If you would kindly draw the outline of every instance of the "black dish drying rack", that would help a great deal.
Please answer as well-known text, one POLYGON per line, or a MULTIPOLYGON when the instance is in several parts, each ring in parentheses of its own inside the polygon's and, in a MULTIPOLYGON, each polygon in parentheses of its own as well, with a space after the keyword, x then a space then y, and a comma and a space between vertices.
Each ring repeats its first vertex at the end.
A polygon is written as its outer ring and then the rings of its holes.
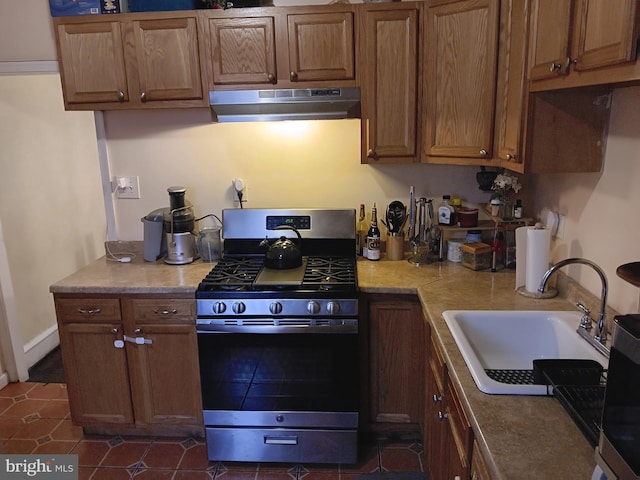
POLYGON ((598 444, 601 427, 602 415, 605 394, 606 372, 598 362, 591 360, 559 359, 542 359, 533 361, 533 370, 485 370, 488 376, 498 382, 514 384, 538 384, 547 385, 547 394, 555 396, 577 425, 590 443, 594 447, 598 444))

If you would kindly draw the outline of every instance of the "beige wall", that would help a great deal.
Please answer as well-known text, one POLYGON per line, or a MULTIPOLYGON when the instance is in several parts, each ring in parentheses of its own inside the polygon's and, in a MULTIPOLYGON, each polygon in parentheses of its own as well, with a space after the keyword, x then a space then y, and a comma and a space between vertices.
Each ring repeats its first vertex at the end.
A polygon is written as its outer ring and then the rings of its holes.
POLYGON ((0 62, 53 60, 57 58, 49 8, 49 0, 1 0, 0 5, 0 39, 0 62))
MULTIPOLYGON (((638 210, 640 203, 640 87, 617 89, 614 94, 605 161, 603 171, 595 174, 574 174, 535 176, 535 186, 538 207, 546 206, 555 209, 567 217, 564 240, 554 242, 552 256, 553 262, 570 257, 585 257, 595 262, 604 269, 609 281, 609 305, 621 312, 627 313, 640 311, 638 289, 618 278, 615 272, 618 265, 640 260, 640 215, 638 210)), ((565 267, 567 272, 593 293, 600 294, 600 282, 596 274, 589 267, 565 267)))
POLYGON ((140 175, 141 200, 116 200, 117 223, 121 240, 142 239, 142 225, 139 219, 150 211, 168 205, 167 186, 182 185, 187 188, 187 197, 196 205, 196 215, 220 213, 222 209, 232 207, 231 181, 237 177, 245 178, 247 185, 247 207, 259 208, 278 207, 322 207, 355 208, 363 201, 370 208, 375 200, 381 209, 393 199, 408 201, 409 185, 415 185, 417 194, 432 197, 448 193, 461 196, 472 202, 487 201, 488 195, 479 191, 475 179, 476 168, 428 165, 372 166, 360 164, 360 120, 310 121, 234 124, 211 124, 208 109, 187 111, 159 112, 110 112, 105 115, 106 130, 112 175, 140 175))
POLYGON ((25 345, 56 324, 49 286, 103 254, 102 243, 105 237, 105 215, 100 179, 93 112, 64 112, 59 75, 28 75, 0 76, 0 143, 1 147, 0 168, 0 220, 3 232, 8 264, 0 267, 9 270, 17 316, 25 345))

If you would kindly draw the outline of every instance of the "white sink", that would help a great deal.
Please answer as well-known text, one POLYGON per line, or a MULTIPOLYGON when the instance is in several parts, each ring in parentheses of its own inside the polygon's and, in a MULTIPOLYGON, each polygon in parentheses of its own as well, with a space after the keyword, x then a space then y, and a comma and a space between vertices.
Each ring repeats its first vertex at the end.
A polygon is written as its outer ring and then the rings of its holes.
POLYGON ((589 359, 597 361, 606 368, 609 360, 575 332, 581 320, 581 312, 563 311, 503 311, 452 310, 443 312, 443 317, 453 336, 478 388, 483 392, 491 394, 547 395, 547 388, 543 385, 501 383, 489 377, 484 370, 533 370, 533 359, 589 359))

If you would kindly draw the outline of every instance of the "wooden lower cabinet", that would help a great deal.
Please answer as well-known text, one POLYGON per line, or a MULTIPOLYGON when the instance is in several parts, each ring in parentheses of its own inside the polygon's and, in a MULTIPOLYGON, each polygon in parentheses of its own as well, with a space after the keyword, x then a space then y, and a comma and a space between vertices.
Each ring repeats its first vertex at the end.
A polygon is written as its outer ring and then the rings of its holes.
POLYGON ((429 349, 427 356, 429 368, 426 386, 426 393, 427 403, 426 407, 423 438, 425 443, 425 452, 430 479, 434 480, 457 479, 462 480, 469 479, 471 474, 471 467, 473 432, 461 404, 454 385, 449 377, 444 358, 434 338, 432 336, 428 341, 429 349))
POLYGON ((108 296, 79 296, 54 294, 72 421, 93 433, 114 433, 172 435, 189 434, 201 436, 203 431, 197 344, 195 325, 195 300, 191 298, 108 296))
POLYGON ((424 332, 424 318, 421 305, 417 297, 410 295, 380 295, 364 297, 368 319, 361 335, 366 341, 367 356, 365 355, 368 373, 363 375, 368 381, 366 386, 368 410, 368 424, 384 424, 410 430, 412 425, 418 430, 423 418, 423 396, 417 393, 424 391, 424 355, 425 351, 424 332))
POLYGON ((471 463, 471 474, 470 476, 471 480, 491 480, 491 475, 488 468, 486 461, 483 456, 480 450, 478 443, 474 439, 473 446, 472 456, 471 463))

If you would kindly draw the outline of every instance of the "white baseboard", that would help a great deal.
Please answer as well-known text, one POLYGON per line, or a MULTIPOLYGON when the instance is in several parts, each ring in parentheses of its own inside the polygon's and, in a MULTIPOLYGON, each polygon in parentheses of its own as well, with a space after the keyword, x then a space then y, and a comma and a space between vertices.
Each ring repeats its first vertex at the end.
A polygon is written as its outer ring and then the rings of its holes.
POLYGON ((7 386, 9 382, 9 378, 7 373, 4 373, 0 374, 0 390, 6 386, 7 386))
POLYGON ((27 368, 30 368, 60 344, 57 325, 53 325, 30 341, 24 346, 25 358, 27 368))

